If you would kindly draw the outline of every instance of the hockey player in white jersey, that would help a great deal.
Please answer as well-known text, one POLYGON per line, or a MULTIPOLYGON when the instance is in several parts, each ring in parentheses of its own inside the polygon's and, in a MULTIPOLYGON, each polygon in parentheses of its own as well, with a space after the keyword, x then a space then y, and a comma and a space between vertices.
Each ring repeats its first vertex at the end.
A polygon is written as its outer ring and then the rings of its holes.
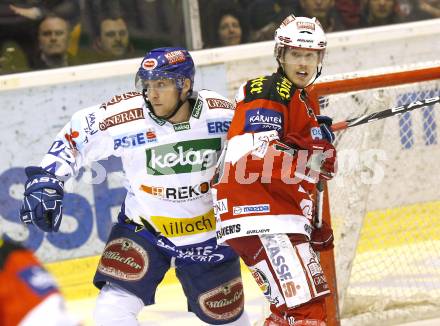
POLYGON ((25 199, 19 215, 25 224, 32 224, 46 232, 57 231, 61 223, 63 191, 63 180, 77 173, 83 165, 114 155, 121 157, 126 179, 127 194, 116 223, 112 228, 94 278, 94 284, 101 289, 96 305, 95 318, 98 325, 138 325, 137 315, 144 306, 154 304, 156 289, 170 267, 176 267, 176 274, 181 283, 188 302, 188 309, 205 323, 219 325, 248 325, 249 321, 243 312, 244 298, 238 257, 228 246, 217 246, 215 236, 215 220, 209 184, 233 114, 233 105, 225 98, 214 92, 206 90, 193 92, 195 67, 189 52, 182 48, 161 48, 150 51, 143 59, 136 77, 136 84, 140 92, 132 92, 114 97, 104 104, 87 108, 76 113, 58 135, 39 167, 26 167, 25 199))

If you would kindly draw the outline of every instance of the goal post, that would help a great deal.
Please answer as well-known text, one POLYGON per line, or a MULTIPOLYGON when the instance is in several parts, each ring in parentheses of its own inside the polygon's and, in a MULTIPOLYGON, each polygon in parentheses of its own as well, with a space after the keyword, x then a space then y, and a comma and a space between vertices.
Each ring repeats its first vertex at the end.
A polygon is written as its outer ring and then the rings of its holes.
MULTIPOLYGON (((335 233, 335 250, 321 254, 322 265, 328 274, 330 286, 335 294, 326 301, 329 313, 328 325, 390 325, 417 320, 440 317, 440 189, 440 104, 436 103, 413 111, 346 129, 336 133, 339 169, 337 176, 328 183, 324 199, 324 220, 332 225, 335 233)), ((422 100, 440 95, 440 62, 430 62, 414 66, 385 68, 378 70, 328 77, 311 88, 310 92, 313 102, 319 103, 320 113, 331 117, 337 122, 422 100)))

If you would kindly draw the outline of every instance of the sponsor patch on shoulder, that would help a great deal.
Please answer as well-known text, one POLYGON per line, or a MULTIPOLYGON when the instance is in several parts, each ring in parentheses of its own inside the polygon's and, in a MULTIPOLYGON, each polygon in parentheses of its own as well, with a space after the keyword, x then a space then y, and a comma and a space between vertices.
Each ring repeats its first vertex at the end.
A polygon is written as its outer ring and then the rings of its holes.
POLYGON ((144 115, 143 110, 140 106, 140 108, 135 108, 124 111, 106 118, 101 122, 99 124, 99 129, 102 131, 106 130, 109 128, 137 120, 144 119, 144 115))
POLYGON ((208 104, 209 109, 227 109, 234 110, 234 105, 230 102, 226 100, 218 98, 206 98, 207 106, 208 104))
POLYGON ((118 103, 124 100, 127 100, 135 97, 142 96, 142 94, 138 92, 127 92, 125 93, 120 95, 116 95, 110 99, 110 101, 101 105, 101 108, 105 110, 110 106, 118 103))
POLYGON ((249 90, 250 94, 258 94, 262 93, 264 84, 264 82, 268 80, 267 79, 266 77, 259 77, 249 81, 249 90))

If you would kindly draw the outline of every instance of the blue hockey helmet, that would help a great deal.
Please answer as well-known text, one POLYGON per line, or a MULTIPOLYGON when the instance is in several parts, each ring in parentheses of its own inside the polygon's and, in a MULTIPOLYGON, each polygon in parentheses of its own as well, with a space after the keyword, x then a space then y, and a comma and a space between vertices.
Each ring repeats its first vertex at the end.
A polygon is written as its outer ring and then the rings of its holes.
POLYGON ((191 80, 190 94, 193 88, 195 71, 194 63, 190 54, 186 49, 178 47, 164 47, 151 50, 143 59, 137 74, 136 77, 136 87, 139 89, 145 89, 143 81, 149 80, 166 79, 174 79, 176 82, 176 86, 180 93, 183 88, 185 78, 191 80))

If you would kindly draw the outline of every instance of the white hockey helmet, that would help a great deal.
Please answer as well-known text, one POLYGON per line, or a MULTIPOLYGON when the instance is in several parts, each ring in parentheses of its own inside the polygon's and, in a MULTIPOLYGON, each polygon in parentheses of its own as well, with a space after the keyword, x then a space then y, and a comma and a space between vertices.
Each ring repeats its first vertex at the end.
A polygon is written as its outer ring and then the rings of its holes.
POLYGON ((315 17, 311 18, 305 17, 296 17, 292 14, 285 18, 278 29, 275 32, 275 55, 277 58, 281 48, 288 47, 301 48, 321 51, 325 51, 327 43, 324 31, 320 23, 315 17))
POLYGON ((274 54, 279 64, 282 60, 285 48, 299 48, 319 51, 319 62, 315 79, 320 75, 322 67, 322 59, 323 59, 327 43, 325 33, 319 21, 315 17, 311 18, 305 17, 296 17, 292 14, 285 18, 279 27, 275 32, 275 43, 274 54))

